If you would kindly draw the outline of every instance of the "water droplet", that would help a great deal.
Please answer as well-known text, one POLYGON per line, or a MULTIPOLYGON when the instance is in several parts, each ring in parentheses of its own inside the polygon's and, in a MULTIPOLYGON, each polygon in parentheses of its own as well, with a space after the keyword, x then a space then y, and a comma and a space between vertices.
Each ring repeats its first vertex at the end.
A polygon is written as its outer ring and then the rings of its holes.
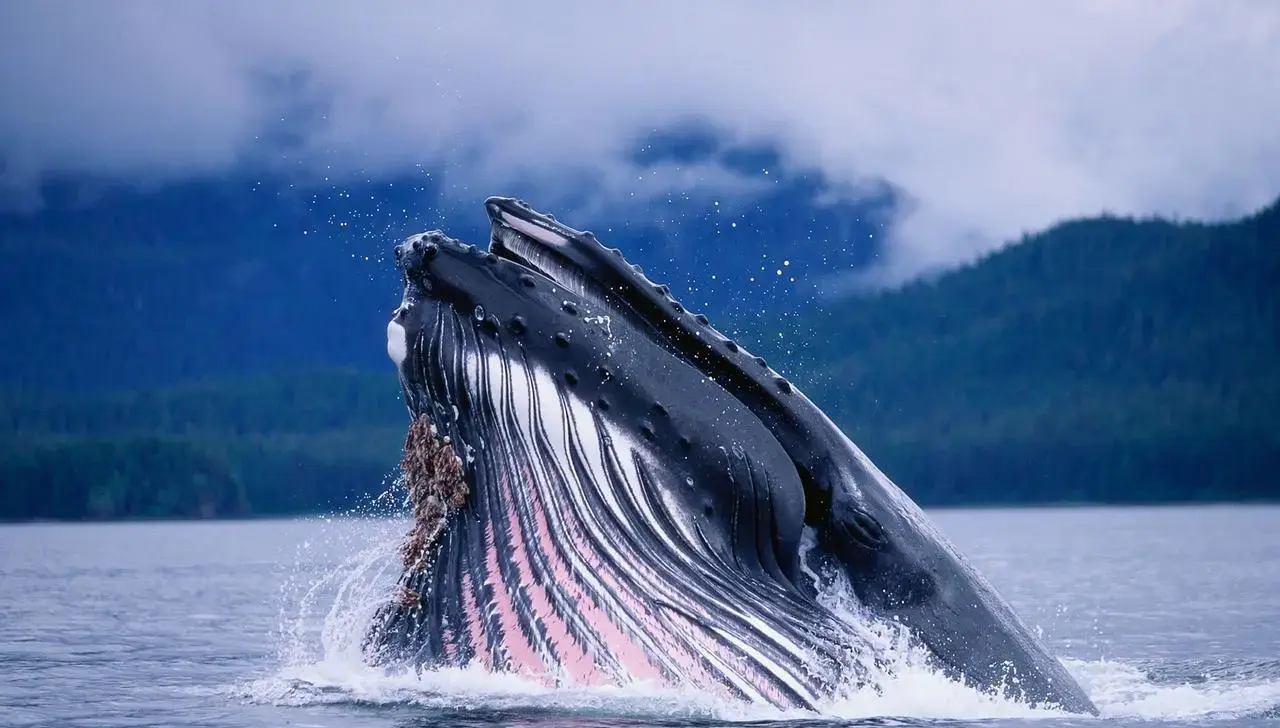
POLYGON ((557 332, 553 338, 557 346, 561 348, 568 348, 569 344, 569 339, 563 332, 557 332))
POLYGON ((482 305, 477 305, 473 311, 473 315, 474 319, 478 322, 484 320, 485 316, 485 311, 482 305))

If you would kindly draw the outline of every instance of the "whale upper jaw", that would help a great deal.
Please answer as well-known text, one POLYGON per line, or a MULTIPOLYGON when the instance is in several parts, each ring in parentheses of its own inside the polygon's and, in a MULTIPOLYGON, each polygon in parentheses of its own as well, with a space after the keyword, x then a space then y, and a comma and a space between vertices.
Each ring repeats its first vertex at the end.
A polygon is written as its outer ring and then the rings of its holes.
POLYGON ((535 212, 526 202, 514 198, 498 197, 489 197, 485 203, 486 210, 492 223, 509 227, 542 243, 554 248, 559 247, 584 233, 559 223, 553 216, 535 212))
POLYGON ((489 197, 484 203, 492 224, 508 227, 553 248, 559 248, 574 239, 588 234, 562 224, 550 215, 537 212, 524 201, 506 197, 489 197))

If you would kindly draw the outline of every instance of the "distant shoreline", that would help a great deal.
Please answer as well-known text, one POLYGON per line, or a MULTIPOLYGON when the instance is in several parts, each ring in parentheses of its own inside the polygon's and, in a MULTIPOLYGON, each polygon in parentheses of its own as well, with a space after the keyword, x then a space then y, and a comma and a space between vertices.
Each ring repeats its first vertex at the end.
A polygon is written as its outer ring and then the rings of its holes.
MULTIPOLYGON (((105 519, 0 519, 0 526, 47 525, 92 525, 156 523, 180 524, 267 521, 289 521, 319 519, 352 520, 390 520, 408 518, 408 514, 369 514, 316 511, 310 512, 267 514, 248 514, 208 517, 143 516, 105 519)), ((1254 500, 1231 500, 1124 502, 1072 502, 955 504, 921 507, 928 512, 1023 510, 1158 509, 1280 507, 1280 499, 1258 499, 1254 500)))

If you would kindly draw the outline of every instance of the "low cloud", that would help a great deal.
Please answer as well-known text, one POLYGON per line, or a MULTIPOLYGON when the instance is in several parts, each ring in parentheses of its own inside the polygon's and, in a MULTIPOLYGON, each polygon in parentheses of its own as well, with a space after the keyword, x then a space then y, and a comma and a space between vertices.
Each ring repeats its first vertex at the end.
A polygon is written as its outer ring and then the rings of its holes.
POLYGON ((728 2, 374 3, 12 0, 0 5, 0 95, 0 192, 9 204, 32 203, 39 182, 56 173, 157 181, 256 165, 336 178, 399 173, 419 166, 444 169, 456 195, 480 197, 516 180, 535 180, 553 200, 570 180, 591 179, 602 201, 654 196, 693 186, 749 194, 753 184, 721 169, 666 169, 651 175, 629 154, 638 137, 690 120, 709 124, 736 139, 773 144, 791 165, 821 170, 840 194, 853 196, 886 180, 907 198, 875 275, 890 282, 970 259, 1006 241, 1064 218, 1101 213, 1215 218, 1249 212, 1280 194, 1280 7, 1271 2, 1090 2, 728 2))

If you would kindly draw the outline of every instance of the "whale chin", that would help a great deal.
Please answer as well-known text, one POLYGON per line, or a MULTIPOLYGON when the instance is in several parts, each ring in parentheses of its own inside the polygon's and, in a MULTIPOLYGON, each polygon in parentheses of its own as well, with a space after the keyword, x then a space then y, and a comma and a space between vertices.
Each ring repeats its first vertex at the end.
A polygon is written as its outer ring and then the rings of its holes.
POLYGON ((524 674, 552 684, 620 684, 647 681, 785 707, 813 708, 865 679, 877 648, 861 631, 818 599, 819 584, 848 580, 863 616, 908 629, 945 671, 983 690, 1010 690, 1032 703, 1094 713, 1089 698, 919 509, 795 386, 683 305, 588 232, 577 231, 510 198, 486 201, 491 223, 490 250, 475 249, 434 231, 408 238, 395 249, 406 291, 388 326, 387 354, 396 363, 412 422, 401 467, 415 522, 402 550, 403 570, 397 596, 380 610, 366 640, 366 656, 375 663, 423 667, 469 665, 524 674))

